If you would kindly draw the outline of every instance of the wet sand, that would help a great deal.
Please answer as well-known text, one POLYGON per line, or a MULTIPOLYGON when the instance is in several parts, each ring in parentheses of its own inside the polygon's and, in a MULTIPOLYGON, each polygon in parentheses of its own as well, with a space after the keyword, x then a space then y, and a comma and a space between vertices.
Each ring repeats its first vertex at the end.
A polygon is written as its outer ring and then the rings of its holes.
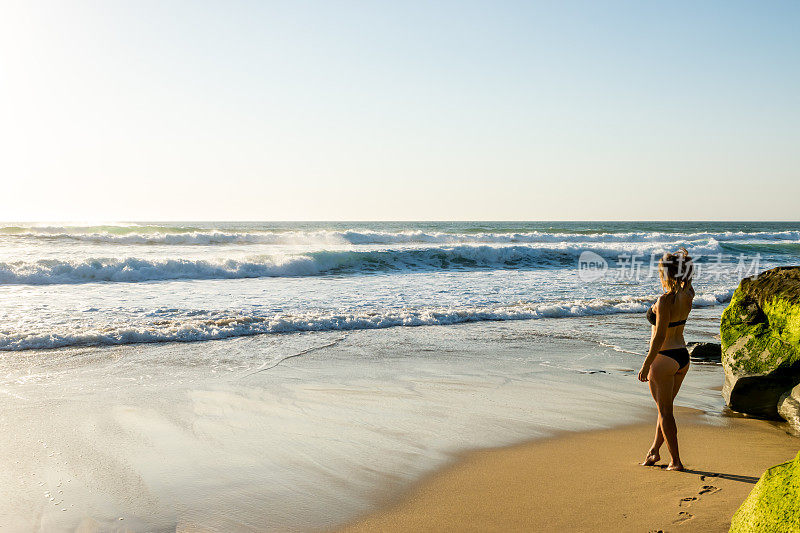
POLYGON ((791 458, 800 446, 800 439, 788 436, 780 425, 752 419, 726 418, 718 420, 719 425, 708 425, 707 419, 688 409, 677 412, 682 459, 687 469, 684 473, 665 471, 669 456, 665 445, 658 466, 644 467, 639 465, 652 439, 653 425, 640 424, 605 430, 564 434, 511 447, 469 452, 453 465, 423 480, 396 501, 342 529, 349 533, 373 531, 673 531, 727 532, 731 517, 766 468, 791 458))
MULTIPOLYGON (((0 531, 74 531, 80 528, 112 532, 121 526, 130 531, 319 531, 342 526, 381 506, 469 450, 491 448, 562 433, 616 427, 649 419, 652 402, 647 386, 634 378, 640 356, 590 341, 567 337, 568 330, 630 331, 626 346, 633 346, 641 321, 624 316, 604 319, 546 320, 360 331, 248 337, 199 343, 172 343, 22 352, 0 357, 0 393, 3 403, 0 419, 0 459, 7 468, 0 470, 0 531)), ((697 365, 687 377, 678 399, 682 405, 715 414, 722 409, 722 395, 710 389, 722 381, 719 367, 697 365)))

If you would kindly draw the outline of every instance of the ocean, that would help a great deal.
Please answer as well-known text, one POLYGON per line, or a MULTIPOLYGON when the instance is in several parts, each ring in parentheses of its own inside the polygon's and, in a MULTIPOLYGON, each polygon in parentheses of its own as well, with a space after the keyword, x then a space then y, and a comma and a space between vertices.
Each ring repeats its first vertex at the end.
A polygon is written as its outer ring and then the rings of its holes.
POLYGON ((709 274, 698 278, 697 306, 717 306, 726 303, 741 276, 781 264, 796 263, 800 255, 800 223, 513 222, 337 223, 224 223, 192 222, 85 225, 5 224, 0 230, 0 351, 178 341, 199 341, 251 335, 315 331, 336 331, 501 320, 519 320, 642 312, 659 291, 658 278, 647 272, 652 255, 685 246, 709 274), (592 251, 610 264, 606 277, 596 280, 581 279, 577 261, 581 252, 592 251), (643 271, 633 277, 630 266, 634 259, 643 271))
MULTIPOLYGON (((648 388, 635 379, 651 332, 643 314, 661 290, 651 261, 665 251, 686 247, 697 264, 695 307, 685 329, 687 341, 718 341, 719 317, 740 279, 773 267, 800 263, 800 223, 762 222, 178 222, 102 224, 3 223, 0 227, 0 396, 5 404, 0 423, 0 446, 7 469, 0 476, 8 496, 0 504, 0 526, 70 530, 83 524, 149 530, 199 527, 226 531, 303 530, 334 527, 370 509, 467 448, 502 445, 561 432, 613 426, 653 416, 648 388)), ((711 424, 724 413, 719 365, 694 363, 676 403, 703 411, 711 424)))

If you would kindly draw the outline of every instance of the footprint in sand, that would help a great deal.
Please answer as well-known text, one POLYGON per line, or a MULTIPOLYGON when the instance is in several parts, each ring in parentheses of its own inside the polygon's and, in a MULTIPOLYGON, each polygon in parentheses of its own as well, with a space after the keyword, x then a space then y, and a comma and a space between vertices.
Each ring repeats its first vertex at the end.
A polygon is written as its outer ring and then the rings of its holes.
POLYGON ((687 507, 691 505, 691 504, 699 498, 696 497, 685 497, 680 499, 679 506, 682 507, 687 507))
MULTIPOLYGON (((721 490, 720 488, 712 485, 703 485, 697 495, 712 494, 721 490)), ((688 496, 680 499, 679 504, 680 507, 687 507, 691 506, 693 502, 698 501, 699 497, 688 496)), ((691 519, 695 516, 685 511, 678 512, 678 518, 672 522, 678 524, 691 519)), ((705 476, 701 476, 701 480, 705 480, 705 476)))

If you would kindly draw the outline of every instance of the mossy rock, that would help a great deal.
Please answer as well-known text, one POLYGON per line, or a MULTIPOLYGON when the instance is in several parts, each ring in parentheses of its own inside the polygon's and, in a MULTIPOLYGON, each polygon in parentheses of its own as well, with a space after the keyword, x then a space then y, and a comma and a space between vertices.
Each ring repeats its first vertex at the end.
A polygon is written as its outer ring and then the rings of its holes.
POLYGON ((722 316, 720 326, 722 346, 722 360, 725 376, 723 394, 728 405, 732 410, 766 418, 779 419, 777 405, 780 397, 800 382, 800 267, 779 267, 750 278, 743 279, 722 316))
POLYGON ((800 533, 800 452, 794 460, 770 468, 764 473, 747 498, 732 518, 730 533, 755 533, 759 532, 780 533, 800 533))

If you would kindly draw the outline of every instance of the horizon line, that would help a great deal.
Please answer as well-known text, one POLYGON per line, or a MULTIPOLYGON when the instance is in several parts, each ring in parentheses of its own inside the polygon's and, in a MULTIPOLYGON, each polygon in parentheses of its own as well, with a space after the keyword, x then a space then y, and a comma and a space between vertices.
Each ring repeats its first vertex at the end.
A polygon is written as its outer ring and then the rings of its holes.
POLYGON ((565 222, 603 223, 616 222, 645 223, 706 223, 710 222, 751 223, 800 223, 800 219, 796 220, 776 219, 622 219, 246 219, 241 219, 86 219, 82 220, 58 219, 34 219, 0 220, 0 224, 50 223, 73 224, 90 224, 99 225, 111 223, 121 224, 126 223, 165 223, 198 222, 209 223, 220 222, 229 223, 233 222, 248 223, 471 223, 532 223, 565 222))

